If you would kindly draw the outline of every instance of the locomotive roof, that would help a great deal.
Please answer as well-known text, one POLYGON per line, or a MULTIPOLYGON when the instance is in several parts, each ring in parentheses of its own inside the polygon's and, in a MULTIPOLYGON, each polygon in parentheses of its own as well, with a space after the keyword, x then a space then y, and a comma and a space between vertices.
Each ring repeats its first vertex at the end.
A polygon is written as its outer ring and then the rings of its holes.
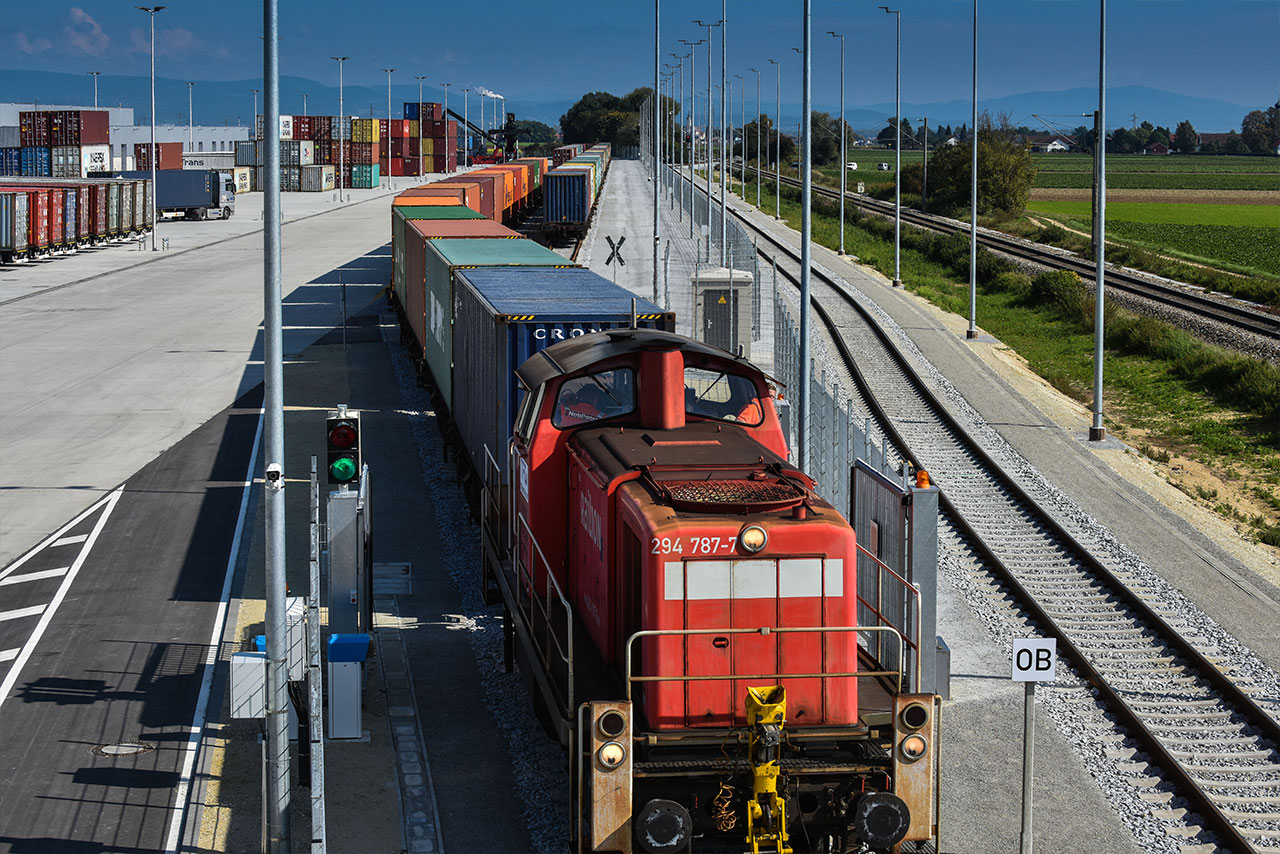
POLYGON ((583 335, 557 343, 534 354, 517 369, 517 375, 526 389, 533 389, 556 377, 575 373, 610 358, 639 352, 677 350, 711 357, 735 364, 746 374, 763 375, 759 367, 724 350, 677 334, 652 329, 618 329, 583 335))

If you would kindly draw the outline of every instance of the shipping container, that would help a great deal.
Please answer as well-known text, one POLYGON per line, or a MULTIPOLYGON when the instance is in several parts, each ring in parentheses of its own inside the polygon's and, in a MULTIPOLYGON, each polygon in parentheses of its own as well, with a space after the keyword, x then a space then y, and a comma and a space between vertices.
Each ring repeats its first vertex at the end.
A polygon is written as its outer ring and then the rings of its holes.
POLYGON ((95 243, 105 240, 109 234, 108 211, 109 186, 105 183, 94 183, 89 186, 90 216, 92 238, 95 243))
MULTIPOLYGON (((179 142, 162 142, 156 144, 158 151, 158 157, 155 169, 182 169, 183 144, 179 142)), ((150 151, 150 143, 135 143, 134 150, 134 170, 148 170, 152 168, 149 155, 150 151)))
POLYGON ((393 288, 397 300, 402 306, 415 303, 414 298, 406 294, 408 283, 406 269, 424 269, 424 263, 421 257, 428 241, 446 239, 525 239, 522 235, 486 218, 473 219, 449 218, 403 218, 398 234, 393 227, 393 288), (409 261, 409 256, 415 254, 419 256, 409 261))
POLYGON ((257 165, 257 144, 256 140, 237 140, 235 143, 235 165, 249 167, 257 165))
POLYGON ((442 114, 442 106, 440 103, 428 102, 419 103, 409 102, 404 102, 403 107, 403 119, 414 120, 427 119, 431 120, 441 118, 442 114))
POLYGON ((528 169, 528 177, 529 183, 527 196, 532 196, 542 185, 542 177, 547 170, 549 161, 545 158, 536 157, 532 158, 523 158, 511 162, 525 165, 528 169))
POLYGON ((546 225, 554 230, 573 232, 584 230, 589 219, 594 197, 590 169, 563 166, 551 170, 545 177, 543 187, 544 219, 546 225))
MULTIPOLYGON (((455 275, 453 331, 454 339, 451 415, 477 474, 485 471, 484 448, 500 463, 504 460, 522 395, 514 372, 524 361, 553 343, 593 332, 631 327, 633 302, 637 327, 675 332, 675 316, 584 268, 488 268, 458 270, 455 275)), ((500 465, 506 484, 507 466, 500 465)))
POLYGON ((79 197, 78 190, 72 186, 61 191, 63 202, 63 239, 64 245, 74 247, 78 242, 80 222, 79 197))
POLYGON ((48 209, 48 240, 50 247, 62 247, 66 242, 64 214, 65 206, 65 189, 60 187, 51 187, 46 189, 46 193, 48 209))
POLYGON ((391 219, 393 270, 393 292, 399 301, 404 290, 405 236, 405 224, 410 220, 430 219, 487 220, 481 214, 450 198, 437 196, 406 199, 403 194, 394 198, 391 219))
POLYGON ((80 148, 80 177, 87 177, 94 173, 111 172, 111 155, 110 146, 106 144, 82 144, 80 148))
POLYGON ((21 148, 20 159, 20 171, 22 176, 35 177, 46 177, 51 175, 51 158, 50 149, 46 147, 28 147, 21 148))
POLYGON ((25 254, 28 248, 29 210, 30 199, 29 194, 23 191, 3 190, 0 194, 0 258, 6 261, 12 260, 15 256, 25 254))
POLYGON ((51 176, 55 178, 81 178, 81 151, 79 146, 71 145, 59 145, 51 148, 51 176))
POLYGON ((119 183, 120 189, 120 233, 127 237, 134 231, 135 195, 135 183, 131 181, 123 181, 119 183))
POLYGON ((241 166, 236 166, 231 171, 233 183, 236 195, 252 192, 253 188, 253 167, 241 166))
POLYGON ((21 135, 19 126, 15 125, 12 126, 0 125, 0 149, 17 148, 21 148, 21 135))
POLYGON ((27 235, 26 240, 28 253, 39 254, 48 250, 50 246, 49 199, 48 187, 0 186, 0 189, 23 193, 27 198, 27 235))
POLYGON ((107 186, 107 202, 108 236, 119 236, 124 232, 123 206, 123 183, 112 181, 107 186))
POLYGON ((50 132, 50 115, 43 111, 24 111, 19 113, 20 143, 21 147, 42 147, 46 148, 51 145, 50 132))
POLYGON ((424 252, 414 252, 411 244, 407 250, 405 310, 407 321, 419 345, 416 353, 427 365, 446 402, 452 399, 452 347, 453 273, 461 267, 500 266, 574 266, 566 259, 528 239, 480 239, 427 239, 424 252))
POLYGON ((14 176, 21 174, 21 149, 17 147, 5 147, 0 150, 0 175, 14 176))
POLYGON ((380 176, 379 165, 375 164, 356 164, 351 166, 350 179, 346 186, 356 189, 370 189, 378 187, 380 182, 380 176))
POLYGON ((312 165, 302 167, 301 176, 301 191, 306 192, 324 192, 334 190, 336 185, 335 178, 335 167, 328 165, 312 165))

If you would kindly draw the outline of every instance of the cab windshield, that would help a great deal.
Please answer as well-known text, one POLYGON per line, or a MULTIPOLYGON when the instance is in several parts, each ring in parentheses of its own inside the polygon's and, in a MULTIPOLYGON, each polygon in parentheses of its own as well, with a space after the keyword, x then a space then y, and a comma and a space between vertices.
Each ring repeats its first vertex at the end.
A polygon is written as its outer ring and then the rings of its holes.
POLYGON ((635 390, 634 373, 630 368, 619 368, 612 370, 592 373, 566 380, 560 387, 552 420, 555 427, 563 429, 628 414, 634 411, 634 394, 635 390))
POLYGON ((746 377, 729 373, 686 366, 684 373, 686 414, 709 419, 741 423, 747 426, 759 426, 764 420, 763 408, 757 394, 755 383, 746 377))

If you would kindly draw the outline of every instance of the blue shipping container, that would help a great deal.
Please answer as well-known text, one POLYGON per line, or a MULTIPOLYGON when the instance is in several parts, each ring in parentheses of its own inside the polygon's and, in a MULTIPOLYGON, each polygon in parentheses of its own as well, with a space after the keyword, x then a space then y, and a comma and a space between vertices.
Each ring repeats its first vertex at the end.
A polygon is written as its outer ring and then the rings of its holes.
POLYGON ((28 213, 29 197, 26 192, 0 192, 0 253, 6 257, 14 253, 24 252, 28 246, 28 213))
POLYGON ((21 175, 21 149, 16 147, 7 147, 0 150, 0 175, 13 176, 21 175))
POLYGON ((454 301, 452 415, 477 473, 483 478, 486 466, 485 447, 498 463, 506 483, 506 452, 521 399, 515 369, 532 355, 556 342, 594 332, 631 326, 633 299, 638 327, 674 331, 676 316, 585 268, 485 267, 458 270, 455 274, 454 301))
POLYGON ((591 181, 591 173, 590 169, 560 167, 549 171, 544 179, 543 185, 545 222, 551 224, 572 225, 576 224, 585 227, 590 215, 593 195, 591 181))
POLYGON ((64 199, 63 221, 65 242, 73 245, 77 240, 78 212, 77 204, 78 196, 77 190, 70 189, 65 192, 64 199))
POLYGON ((52 162, 50 149, 42 147, 23 147, 21 151, 21 175, 31 177, 51 176, 52 168, 52 162))

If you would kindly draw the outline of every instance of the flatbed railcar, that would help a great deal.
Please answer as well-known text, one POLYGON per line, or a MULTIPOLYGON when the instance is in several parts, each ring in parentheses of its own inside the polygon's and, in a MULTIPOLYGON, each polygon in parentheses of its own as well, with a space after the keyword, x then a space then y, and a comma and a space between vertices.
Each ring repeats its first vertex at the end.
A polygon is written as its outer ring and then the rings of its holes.
POLYGON ((768 377, 752 364, 718 348, 666 332, 614 329, 557 343, 524 362, 517 372, 524 399, 509 449, 487 449, 481 532, 486 589, 503 603, 509 667, 518 662, 541 720, 567 750, 571 782, 570 850, 577 852, 694 852, 712 839, 756 852, 929 851, 938 832, 939 697, 906 692, 903 670, 875 659, 870 649, 918 650, 920 638, 906 625, 856 625, 861 571, 884 578, 839 512, 815 493, 813 481, 790 464, 768 377))

